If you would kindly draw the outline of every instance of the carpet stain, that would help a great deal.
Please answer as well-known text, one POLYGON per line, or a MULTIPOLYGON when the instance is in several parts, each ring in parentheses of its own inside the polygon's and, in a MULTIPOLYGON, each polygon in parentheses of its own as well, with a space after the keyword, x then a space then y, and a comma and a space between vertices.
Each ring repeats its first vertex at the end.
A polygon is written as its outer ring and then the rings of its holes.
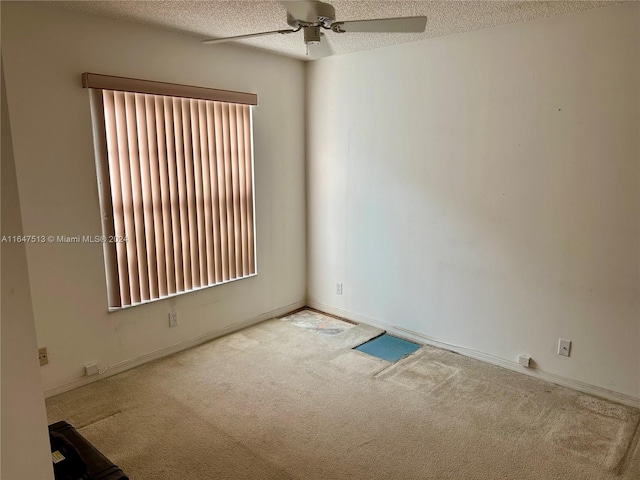
POLYGON ((221 343, 226 345, 231 348, 242 351, 247 351, 258 346, 260 342, 256 340, 249 338, 241 333, 236 334, 227 336, 222 339, 221 343))
POLYGON ((351 328, 355 327, 355 325, 330 317, 324 316, 314 311, 304 310, 282 318, 283 321, 307 330, 311 330, 324 335, 337 335, 351 328))
POLYGON ((174 480, 245 479, 366 480, 377 478, 388 480, 554 480, 628 480, 640 478, 640 448, 636 433, 640 411, 426 345, 393 365, 350 349, 380 334, 382 330, 361 324, 355 326, 321 314, 298 312, 298 321, 274 319, 46 400, 49 423, 64 419, 82 429, 82 434, 133 479, 174 480), (335 325, 343 331, 329 335, 321 333, 335 325))

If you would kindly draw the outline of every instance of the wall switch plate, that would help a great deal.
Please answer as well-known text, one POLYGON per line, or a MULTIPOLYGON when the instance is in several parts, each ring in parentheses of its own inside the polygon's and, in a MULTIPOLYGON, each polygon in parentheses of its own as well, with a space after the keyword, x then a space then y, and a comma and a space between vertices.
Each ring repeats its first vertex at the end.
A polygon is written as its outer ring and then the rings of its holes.
POLYGON ((570 356, 571 346, 571 341, 560 338, 558 344, 558 352, 557 350, 558 355, 569 357, 570 356))
POLYGON ((530 365, 530 356, 526 355, 521 355, 518 357, 518 361, 519 365, 526 367, 529 367, 530 365))
POLYGON ((48 364, 48 355, 46 347, 43 347, 38 349, 39 361, 41 366, 48 364))
POLYGON ((342 295, 343 289, 343 284, 341 282, 337 282, 339 283, 336 283, 336 294, 338 295, 342 295))
POLYGON ((84 367, 86 376, 90 376, 95 375, 99 373, 99 369, 96 363, 93 362, 88 364, 84 367))
POLYGON ((174 327, 178 325, 178 316, 177 311, 173 311, 169 312, 169 325, 170 327, 174 327))

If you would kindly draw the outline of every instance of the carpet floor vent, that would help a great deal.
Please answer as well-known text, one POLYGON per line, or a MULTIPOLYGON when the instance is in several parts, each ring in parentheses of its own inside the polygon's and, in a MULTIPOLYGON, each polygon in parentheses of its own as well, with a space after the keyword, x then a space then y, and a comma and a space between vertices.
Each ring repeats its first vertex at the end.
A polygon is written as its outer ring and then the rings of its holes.
POLYGON ((421 345, 395 337, 385 333, 366 342, 354 348, 354 349, 362 352, 393 363, 412 353, 421 347, 421 345))

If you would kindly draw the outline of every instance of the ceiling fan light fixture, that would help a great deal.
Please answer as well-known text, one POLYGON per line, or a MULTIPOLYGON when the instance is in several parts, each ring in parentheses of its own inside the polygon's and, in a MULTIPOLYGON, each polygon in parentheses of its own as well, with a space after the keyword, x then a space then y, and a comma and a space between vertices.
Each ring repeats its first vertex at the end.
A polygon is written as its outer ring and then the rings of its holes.
POLYGON ((321 40, 321 32, 319 26, 303 26, 304 36, 304 41, 306 45, 313 44, 319 44, 321 40))

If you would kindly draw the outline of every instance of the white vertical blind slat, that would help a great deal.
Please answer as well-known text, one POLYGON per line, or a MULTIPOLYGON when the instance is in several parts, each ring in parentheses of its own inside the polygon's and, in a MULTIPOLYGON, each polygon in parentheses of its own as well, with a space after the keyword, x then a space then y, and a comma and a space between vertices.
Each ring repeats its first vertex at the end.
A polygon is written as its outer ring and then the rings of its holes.
POLYGON ((195 192, 194 183, 194 160, 192 146, 192 139, 190 99, 181 99, 182 109, 182 120, 183 134, 182 143, 184 150, 184 177, 187 225, 189 252, 189 268, 191 289, 200 287, 199 272, 199 255, 197 225, 195 192))
MULTIPOLYGON (((152 189, 151 166, 151 154, 148 141, 146 101, 144 94, 134 94, 134 104, 136 120, 136 125, 139 165, 140 185, 142 221, 144 232, 144 242, 146 257, 148 288, 147 300, 159 297, 156 245, 154 208, 152 189)), ((146 274, 141 269, 141 275, 146 274)))
POLYGON ((172 100, 174 105, 173 113, 177 175, 178 205, 178 209, 180 216, 180 239, 182 250, 182 270, 183 274, 184 290, 191 290, 193 286, 191 272, 191 253, 190 242, 188 202, 186 180, 184 132, 183 119, 182 99, 176 98, 172 100))
POLYGON ((254 209, 254 188, 253 184, 254 180, 253 165, 252 124, 251 116, 252 114, 250 107, 243 107, 244 113, 245 150, 245 179, 247 194, 245 199, 247 206, 248 241, 249 253, 249 270, 250 274, 256 273, 255 255, 255 232, 254 209))
POLYGON ((206 102, 207 135, 209 150, 209 185, 211 189, 212 232, 214 256, 213 256, 215 271, 214 270, 215 283, 223 282, 220 233, 220 218, 218 184, 217 162, 215 125, 215 108, 213 102, 206 102))
POLYGON ((161 186, 162 183, 160 169, 160 154, 157 141, 158 135, 156 121, 157 116, 155 96, 151 95, 145 95, 145 120, 147 132, 146 140, 148 145, 148 150, 149 172, 151 192, 150 208, 153 219, 153 245, 149 248, 153 248, 155 259, 155 265, 149 267, 154 268, 157 282, 156 298, 167 295, 167 280, 163 210, 163 204, 161 186))
POLYGON ((131 303, 139 303, 141 299, 140 292, 139 267, 136 236, 136 229, 134 212, 135 208, 133 197, 129 148, 125 94, 120 92, 114 92, 114 107, 116 122, 116 131, 118 147, 118 156, 120 164, 121 194, 125 237, 127 238, 127 266, 129 281, 131 303))
POLYGON ((175 129, 174 110, 174 103, 172 98, 164 96, 165 127, 168 165, 168 184, 172 231, 171 242, 173 247, 172 256, 172 263, 174 268, 175 284, 175 293, 185 291, 183 262, 181 228, 180 201, 178 189, 178 178, 176 144, 174 136, 175 129))
POLYGON ((223 123, 223 104, 219 102, 215 102, 214 106, 215 110, 214 125, 216 144, 216 167, 218 190, 218 201, 220 228, 220 235, 221 255, 220 262, 222 270, 222 281, 226 281, 230 279, 229 260, 229 246, 227 232, 228 221, 227 218, 227 189, 226 185, 224 144, 223 123))
POLYGON ((142 195, 142 183, 140 165, 140 148, 138 144, 137 123, 137 118, 135 102, 135 93, 131 93, 125 92, 125 106, 127 139, 129 152, 130 181, 132 205, 132 218, 135 234, 135 243, 137 255, 137 270, 139 282, 139 302, 150 300, 149 291, 149 282, 146 250, 143 200, 142 195))
POLYGON ((154 96, 155 109, 156 141, 157 146, 160 187, 161 210, 163 230, 165 274, 166 278, 166 295, 176 294, 176 280, 175 263, 173 241, 173 234, 171 204, 171 197, 169 183, 169 164, 168 156, 165 106, 164 97, 154 96))
POLYGON ((233 186, 230 129, 230 106, 227 104, 222 104, 223 113, 222 118, 223 144, 223 150, 225 170, 225 204, 227 224, 227 230, 228 260, 229 278, 236 278, 235 250, 234 231, 233 186))
MULTIPOLYGON (((108 143, 106 133, 106 117, 100 113, 105 111, 105 103, 102 90, 89 90, 94 131, 94 141, 96 160, 96 169, 99 195, 102 232, 106 239, 115 237, 114 212, 110 182, 108 150, 108 143)), ((116 250, 109 242, 103 242, 102 248, 105 260, 105 269, 107 284, 107 296, 109 305, 122 305, 118 273, 118 262, 116 250)))
POLYGON ((241 213, 239 183, 239 139, 237 127, 237 114, 236 105, 232 104, 229 107, 229 132, 230 148, 231 170, 231 184, 233 203, 233 232, 234 254, 233 258, 235 262, 236 277, 243 276, 242 261, 241 217, 241 213))
MULTIPOLYGON (((105 122, 105 134, 107 145, 107 157, 109 165, 110 188, 113 208, 114 235, 121 238, 126 236, 122 192, 122 184, 120 172, 120 163, 115 110, 115 99, 112 91, 103 91, 103 103, 105 122)), ((112 274, 111 278, 118 278, 118 284, 110 288, 118 287, 120 304, 115 306, 129 305, 131 301, 127 253, 127 243, 123 242, 113 243, 116 250, 117 270, 117 275, 112 274)))
POLYGON ((246 200, 246 184, 245 179, 246 175, 245 160, 246 151, 245 153, 244 110, 239 104, 237 107, 236 124, 238 151, 238 176, 239 180, 238 184, 239 190, 240 214, 240 231, 241 253, 239 260, 241 265, 241 269, 243 276, 249 273, 248 257, 248 242, 246 200))
POLYGON ((215 283, 214 251, 212 225, 212 212, 210 206, 212 202, 211 197, 210 177, 209 166, 210 162, 208 145, 206 107, 206 102, 202 100, 198 100, 196 108, 199 128, 197 138, 199 142, 200 162, 200 186, 202 198, 201 199, 201 215, 202 223, 199 223, 199 229, 202 233, 202 247, 205 255, 200 257, 204 263, 201 267, 203 284, 207 285, 215 283))
POLYGON ((202 154, 201 150, 199 116, 197 100, 189 99, 189 106, 191 130, 191 136, 190 141, 191 145, 192 157, 194 214, 195 224, 195 245, 197 253, 197 257, 196 272, 193 276, 199 287, 207 285, 206 236, 204 221, 204 205, 202 181, 202 154))

